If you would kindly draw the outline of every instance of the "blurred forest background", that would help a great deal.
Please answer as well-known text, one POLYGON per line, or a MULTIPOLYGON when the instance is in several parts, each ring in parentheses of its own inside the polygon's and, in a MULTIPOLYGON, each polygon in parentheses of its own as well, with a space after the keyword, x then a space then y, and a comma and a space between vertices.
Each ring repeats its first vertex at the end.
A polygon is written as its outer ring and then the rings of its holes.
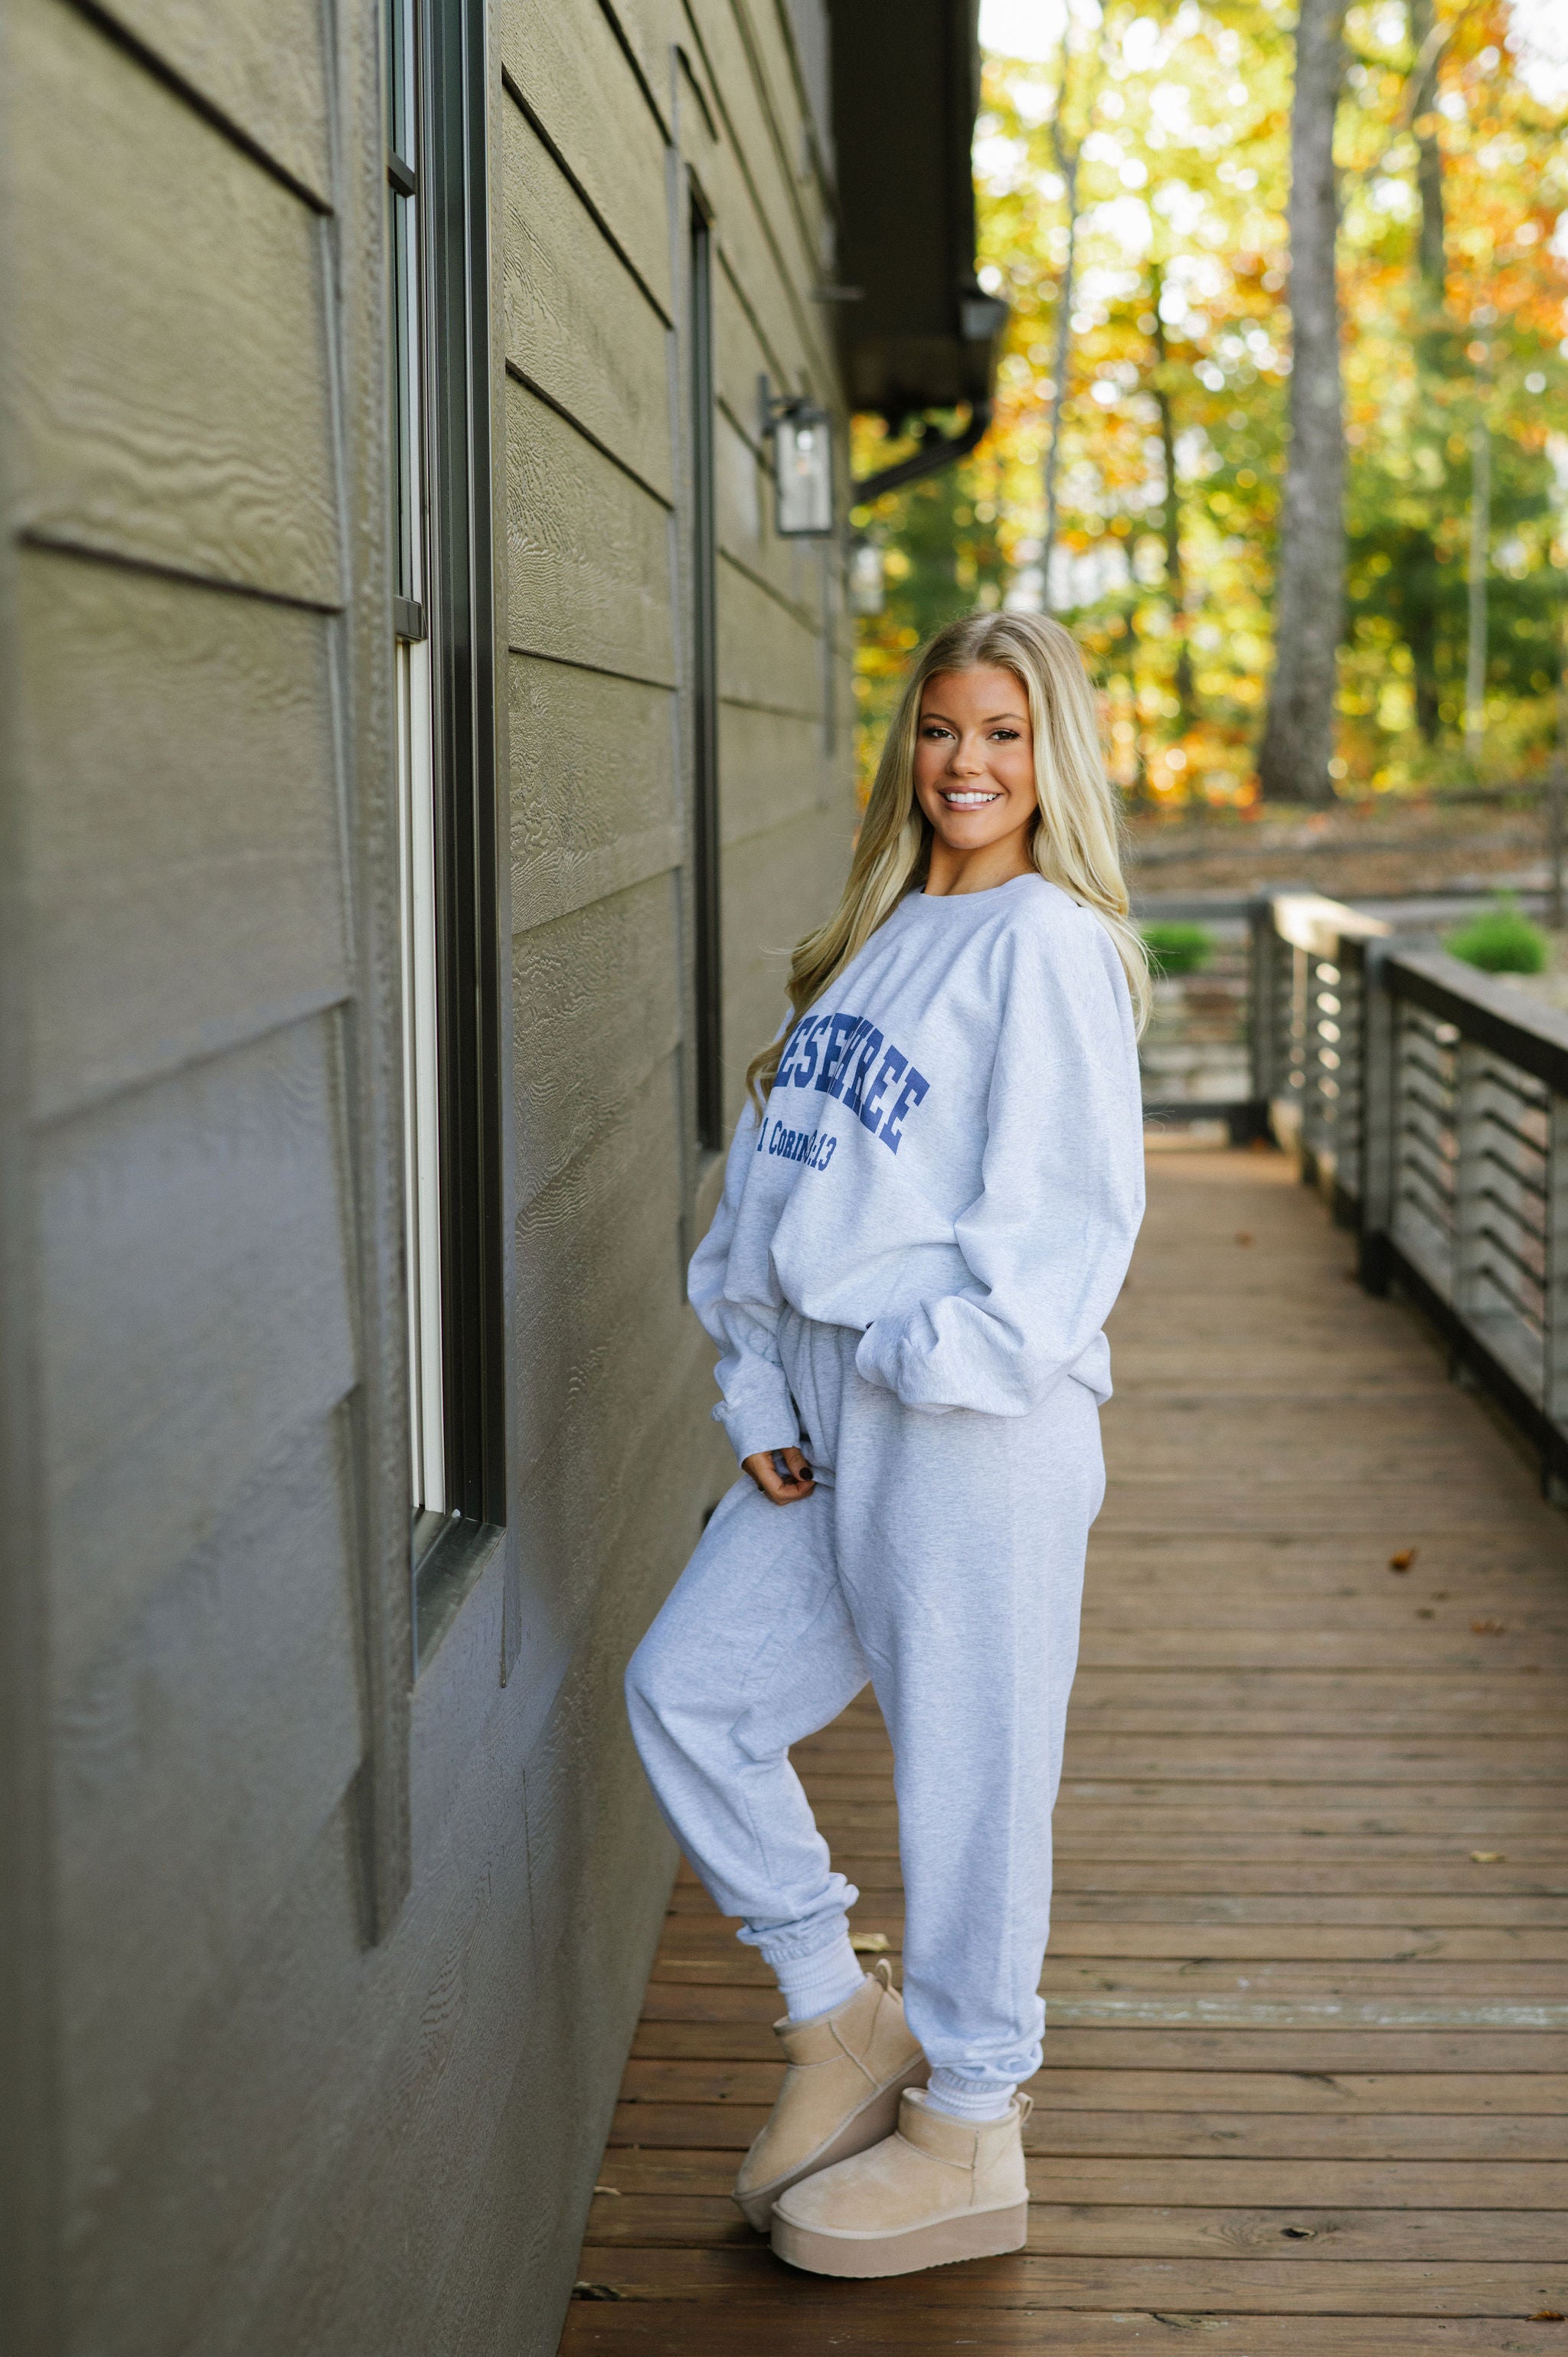
MULTIPOLYGON (((1113 768, 1140 837, 1159 822, 1260 818, 1258 759, 1273 670, 1293 345, 1287 220, 1297 12, 1287 0, 984 0, 984 89, 975 151, 983 288, 1011 307, 993 427, 972 457, 854 511, 862 759, 874 758, 910 648, 953 613, 998 605, 1051 610, 1074 628, 1102 686, 1113 768)), ((1564 720, 1563 609, 1568 557, 1568 0, 1375 0, 1346 9, 1329 103, 1337 178, 1345 596, 1329 761, 1294 798, 1366 813, 1541 799, 1564 720)), ((855 474, 862 479, 919 447, 915 421, 855 421, 855 474)))

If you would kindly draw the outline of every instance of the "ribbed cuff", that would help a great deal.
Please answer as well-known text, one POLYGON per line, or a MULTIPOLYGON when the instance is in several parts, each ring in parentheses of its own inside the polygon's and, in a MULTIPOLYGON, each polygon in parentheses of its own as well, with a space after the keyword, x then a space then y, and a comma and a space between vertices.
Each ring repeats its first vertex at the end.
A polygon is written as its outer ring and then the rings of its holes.
POLYGON ((720 1422, 741 1465, 752 1454, 800 1445, 799 1417, 782 1368, 767 1368, 760 1362, 748 1372, 745 1399, 722 1402, 714 1411, 715 1420, 720 1422))
POLYGON ((739 1466, 744 1466, 748 1457, 760 1453, 779 1451, 800 1445, 799 1425, 786 1434, 780 1432, 777 1419, 755 1418, 750 1424, 741 1425, 738 1429, 726 1421, 725 1427, 739 1466))
POLYGON ((897 1318, 876 1320, 866 1329, 857 1348, 855 1357, 856 1371, 865 1380, 897 1394, 897 1358, 903 1336, 903 1320, 897 1318))
POLYGON ((900 1318, 876 1321, 865 1331, 856 1351, 855 1368, 864 1380, 886 1389, 916 1413, 940 1416, 956 1412, 951 1403, 907 1399, 899 1387, 901 1362, 908 1336, 908 1319, 900 1318))

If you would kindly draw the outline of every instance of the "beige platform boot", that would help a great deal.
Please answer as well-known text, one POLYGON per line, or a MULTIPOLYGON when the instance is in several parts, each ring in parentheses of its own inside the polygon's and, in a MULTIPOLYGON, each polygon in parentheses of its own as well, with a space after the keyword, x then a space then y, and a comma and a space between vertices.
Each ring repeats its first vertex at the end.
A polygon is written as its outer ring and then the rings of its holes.
POLYGON ((771 2231, 774 2253, 796 2267, 830 2276, 865 2277, 900 2275, 955 2261, 1011 2252, 1023 2247, 1026 2235, 1026 2193, 1021 2128, 1032 2106, 1028 2096, 1015 2096, 1008 2117, 995 2123, 971 2125, 930 2110, 924 2090, 914 2089, 902 2097, 897 2130, 880 2144, 798 2183, 776 2205, 771 2231))
POLYGON ((884 1961, 853 1997, 832 2011, 805 2023, 779 2022, 774 2028, 789 2066, 771 2115, 746 2155, 735 2188, 737 2203, 751 2225, 767 2232, 778 2197, 800 2179, 886 2139, 897 2122, 902 2091, 926 2081, 929 2066, 905 2021, 901 1998, 892 1986, 890 1968, 884 1961))

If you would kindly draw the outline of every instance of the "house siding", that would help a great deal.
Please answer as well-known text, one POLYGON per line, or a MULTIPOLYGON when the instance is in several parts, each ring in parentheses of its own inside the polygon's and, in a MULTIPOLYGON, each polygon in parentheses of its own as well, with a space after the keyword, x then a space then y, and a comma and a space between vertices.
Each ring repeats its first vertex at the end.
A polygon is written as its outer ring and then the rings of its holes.
POLYGON ((1 1860, 13 1937, 0 1954, 0 2035, 19 2095, 0 2132, 9 2179, 5 2295, 19 2357, 367 2357, 553 2350, 601 2143, 674 1862, 622 1725, 620 1668, 734 1470, 708 1418, 712 1354, 682 1302, 682 1265, 720 1176, 695 1142, 687 212, 693 181, 713 215, 725 1103, 780 1011, 784 952, 832 904, 850 842, 848 642, 833 551, 773 535, 756 379, 842 404, 819 283, 832 274, 831 198, 812 127, 826 30, 805 0, 496 0, 489 59, 497 662, 507 1061, 509 1524, 413 1680, 407 1566, 399 986, 386 455, 380 5, 313 0, 14 0, 6 28, 3 271, 11 371, 3 473, 0 952, 9 1019, 0 1070, 0 1444, 7 1485, 0 1630, 1 1860))

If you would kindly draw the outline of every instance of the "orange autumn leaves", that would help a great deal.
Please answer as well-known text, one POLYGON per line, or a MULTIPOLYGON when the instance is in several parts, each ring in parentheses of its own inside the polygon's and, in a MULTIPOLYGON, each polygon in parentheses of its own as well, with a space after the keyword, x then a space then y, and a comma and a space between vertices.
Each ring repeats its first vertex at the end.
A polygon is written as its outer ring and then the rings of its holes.
MULTIPOLYGON (((1115 774, 1128 791, 1153 802, 1247 802, 1272 651, 1272 596, 1289 367, 1287 220, 1291 12, 1267 0, 1164 6, 1086 3, 1074 19, 1070 126, 1080 148, 1076 283, 1058 467, 1060 518, 1049 584, 1041 579, 1042 483, 1068 221, 1050 134, 1061 60, 987 58, 975 155, 983 277, 1012 306, 992 435, 965 466, 856 514, 891 560, 885 611, 862 622, 861 701, 873 737, 908 648, 954 611, 1006 599, 1049 602, 1073 621, 1103 683, 1115 774), (1173 576, 1165 448, 1174 453, 1177 575, 1173 576)), ((1510 50, 1504 0, 1439 0, 1435 105, 1412 124, 1410 16, 1394 0, 1348 10, 1348 71, 1337 134, 1351 561, 1337 768, 1346 791, 1417 786, 1446 774, 1461 744, 1465 565, 1472 419, 1484 398, 1498 449, 1487 744, 1504 768, 1540 762, 1550 738, 1568 475, 1568 234, 1556 226, 1568 199, 1563 103, 1540 95, 1510 50), (1422 307, 1416 127, 1441 147, 1448 269, 1440 337, 1422 307), (1419 620, 1438 680, 1418 727, 1410 643, 1419 620), (1407 598, 1410 544, 1431 554, 1423 620, 1407 598)), ((877 421, 858 423, 858 473, 901 452, 877 421)))

